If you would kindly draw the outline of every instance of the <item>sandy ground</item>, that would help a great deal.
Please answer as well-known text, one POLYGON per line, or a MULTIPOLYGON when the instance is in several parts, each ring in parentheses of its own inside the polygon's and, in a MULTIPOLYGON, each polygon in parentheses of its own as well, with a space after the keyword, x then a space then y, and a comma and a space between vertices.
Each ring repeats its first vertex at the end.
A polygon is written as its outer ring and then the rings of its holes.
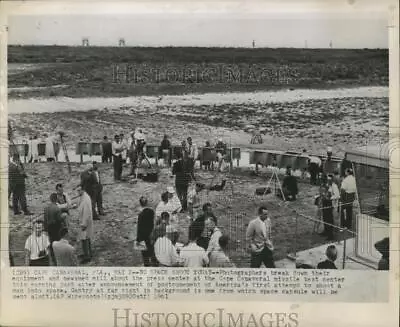
MULTIPOLYGON (((273 237, 276 248, 275 254, 276 260, 285 258, 287 254, 294 251, 294 239, 296 231, 296 217, 294 209, 311 216, 316 215, 313 201, 317 188, 306 183, 300 182, 300 195, 297 202, 284 202, 271 195, 254 196, 255 188, 267 184, 267 176, 263 177, 250 176, 248 171, 235 171, 231 174, 216 174, 197 170, 196 176, 207 185, 218 183, 225 177, 230 182, 222 192, 202 192, 202 203, 210 201, 213 205, 213 209, 218 218, 221 230, 231 237, 230 257, 240 267, 249 267, 249 255, 245 249, 245 232, 248 222, 256 216, 256 208, 261 204, 267 204, 270 209, 273 225, 273 237)), ((136 220, 140 209, 138 201, 141 195, 146 195, 150 200, 150 206, 155 207, 159 201, 161 194, 168 185, 174 185, 168 169, 162 169, 158 183, 148 183, 140 181, 136 184, 113 182, 111 165, 104 164, 100 166, 104 188, 104 205, 107 215, 100 221, 95 221, 94 260, 89 265, 98 266, 137 266, 141 264, 141 255, 133 249, 133 240, 136 235, 136 220)), ((73 163, 73 174, 69 175, 65 164, 60 163, 51 165, 44 163, 26 166, 29 177, 27 184, 27 195, 30 208, 36 214, 40 214, 47 203, 47 199, 58 181, 62 183, 71 196, 76 196, 76 191, 71 191, 78 183, 80 166, 73 163)), ((10 248, 15 258, 16 265, 23 265, 23 247, 30 230, 32 217, 14 216, 10 209, 10 248)), ((299 218, 297 250, 304 250, 316 245, 324 244, 325 240, 312 232, 314 227, 312 222, 299 218)), ((81 249, 77 239, 78 218, 76 214, 76 210, 72 210, 69 221, 70 229, 70 240, 80 253, 81 249)), ((180 242, 186 242, 189 222, 185 213, 178 217, 181 234, 180 242)))

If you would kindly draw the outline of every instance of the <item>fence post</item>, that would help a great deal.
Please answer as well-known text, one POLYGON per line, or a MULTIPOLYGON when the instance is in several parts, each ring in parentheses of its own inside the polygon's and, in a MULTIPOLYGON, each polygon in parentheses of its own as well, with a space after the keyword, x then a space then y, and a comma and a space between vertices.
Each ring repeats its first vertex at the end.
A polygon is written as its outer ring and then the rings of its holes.
MULTIPOLYGON (((342 269, 345 269, 346 255, 346 244, 347 242, 346 237, 343 237, 343 252, 342 265, 342 269)), ((346 235, 347 228, 343 228, 345 229, 341 231, 343 231, 343 235, 346 235)))
POLYGON ((297 246, 298 230, 298 215, 296 211, 295 220, 295 242, 294 257, 296 260, 297 256, 297 246))
POLYGON ((294 211, 295 215, 295 232, 294 245, 294 249, 293 253, 289 253, 287 256, 288 259, 295 261, 295 265, 296 264, 297 254, 297 246, 298 222, 298 215, 296 211, 294 211))

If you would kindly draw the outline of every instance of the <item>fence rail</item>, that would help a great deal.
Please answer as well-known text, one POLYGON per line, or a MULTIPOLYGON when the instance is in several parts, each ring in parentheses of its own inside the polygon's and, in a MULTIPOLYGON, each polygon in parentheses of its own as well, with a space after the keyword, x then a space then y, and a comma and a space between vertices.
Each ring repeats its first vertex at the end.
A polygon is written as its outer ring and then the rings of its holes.
MULTIPOLYGON (((258 168, 258 165, 266 166, 274 166, 280 168, 291 166, 293 170, 303 170, 307 168, 308 164, 308 157, 300 153, 289 151, 279 151, 268 149, 257 149, 238 147, 223 148, 207 147, 200 147, 198 153, 197 161, 204 162, 213 162, 217 161, 217 152, 224 152, 224 160, 232 165, 235 160, 238 168, 245 152, 248 154, 249 162, 242 162, 245 166, 254 165, 258 168)), ((103 150, 102 143, 96 142, 78 142, 75 147, 75 154, 80 156, 80 162, 83 162, 83 156, 99 156, 103 155, 103 150)), ((157 160, 164 158, 164 154, 160 150, 160 146, 152 144, 148 144, 145 149, 147 157, 157 160)), ((20 143, 15 145, 18 154, 26 160, 29 154, 29 143, 20 143)), ((174 145, 170 149, 170 156, 172 160, 177 159, 178 153, 182 151, 182 146, 174 145)), ((46 154, 46 143, 38 143, 38 156, 43 158, 46 154)), ((337 157, 332 157, 332 162, 334 170, 339 170, 341 159, 337 157)), ((60 153, 60 143, 54 142, 54 149, 57 158, 60 153)), ((326 161, 327 157, 323 156, 320 156, 323 166, 326 161)))

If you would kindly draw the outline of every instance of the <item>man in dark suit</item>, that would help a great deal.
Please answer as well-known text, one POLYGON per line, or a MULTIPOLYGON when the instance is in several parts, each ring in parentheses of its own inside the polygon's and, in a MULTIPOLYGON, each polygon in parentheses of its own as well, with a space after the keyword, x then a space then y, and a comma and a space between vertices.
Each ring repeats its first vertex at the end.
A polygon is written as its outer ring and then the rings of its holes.
POLYGON ((15 216, 21 214, 20 208, 22 209, 25 215, 33 215, 28 209, 27 205, 25 180, 27 176, 22 167, 19 163, 19 156, 14 154, 13 159, 9 164, 9 185, 12 192, 12 205, 15 216))
POLYGON ((169 140, 167 135, 164 135, 164 137, 161 143, 159 150, 159 158, 163 158, 164 162, 164 164, 167 164, 170 168, 172 161, 171 155, 172 149, 171 144, 169 140))
POLYGON ((96 204, 99 216, 100 215, 105 215, 103 205, 103 198, 102 196, 103 186, 101 182, 101 178, 97 163, 98 162, 94 161, 93 162, 92 174, 94 175, 94 183, 93 187, 94 187, 95 196, 96 204))
POLYGON ((178 159, 173 165, 172 174, 175 175, 175 185, 177 194, 182 206, 182 210, 185 211, 187 210, 187 196, 189 184, 191 180, 191 173, 190 168, 185 160, 183 160, 181 152, 176 155, 178 159))
POLYGON ((112 162, 112 143, 109 141, 107 136, 104 136, 102 143, 101 141, 102 153, 102 162, 105 163, 112 162))
MULTIPOLYGON (((288 166, 286 169, 286 175, 283 180, 282 185, 282 189, 285 200, 293 201, 296 200, 296 197, 298 193, 298 186, 296 177, 292 176, 291 171, 291 167, 288 166)), ((279 189, 277 195, 282 198, 282 193, 279 189)))
POLYGON ((146 246, 146 250, 142 250, 142 254, 144 266, 156 266, 156 259, 154 253, 154 246, 151 241, 151 235, 153 231, 154 227, 155 214, 154 210, 148 207, 148 201, 146 197, 142 196, 139 201, 142 208, 142 211, 139 213, 137 227, 137 234, 136 241, 137 243, 144 242, 146 246))
POLYGON ((346 177, 346 170, 348 169, 352 169, 352 162, 347 159, 347 154, 346 152, 340 166, 340 175, 342 178, 346 177))
POLYGON ((57 194, 53 192, 50 196, 50 204, 45 208, 44 213, 44 230, 48 233, 49 237, 50 245, 54 241, 59 241, 59 233, 61 228, 64 224, 63 222, 62 213, 61 209, 57 206, 57 194))
POLYGON ((326 255, 327 259, 326 260, 319 263, 318 262, 317 269, 337 269, 337 268, 334 262, 336 261, 338 253, 336 247, 333 245, 329 245, 326 250, 326 255))
POLYGON ((49 238, 50 248, 49 248, 52 261, 55 262, 55 258, 53 249, 52 245, 54 241, 60 241, 60 232, 62 228, 66 228, 66 223, 62 216, 62 210, 58 207, 57 202, 57 194, 53 192, 50 196, 50 204, 45 208, 44 215, 44 229, 48 234, 49 238))
POLYGON ((85 169, 81 174, 81 185, 83 190, 89 195, 91 199, 92 209, 93 220, 99 220, 99 218, 98 214, 96 210, 96 205, 97 201, 96 196, 97 195, 96 190, 96 186, 97 182, 94 174, 93 173, 93 166, 90 164, 88 164, 85 169))

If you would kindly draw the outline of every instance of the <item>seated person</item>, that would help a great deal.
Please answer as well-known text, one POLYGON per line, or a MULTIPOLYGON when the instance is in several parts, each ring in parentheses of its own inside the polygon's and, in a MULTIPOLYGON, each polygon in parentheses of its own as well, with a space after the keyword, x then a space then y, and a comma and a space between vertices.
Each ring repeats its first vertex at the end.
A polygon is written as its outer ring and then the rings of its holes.
POLYGON ((335 245, 329 245, 326 250, 326 257, 327 259, 319 263, 318 262, 317 269, 337 269, 336 265, 335 264, 336 258, 337 260, 338 253, 336 248, 335 245))
POLYGON ((282 184, 282 188, 283 196, 280 189, 278 192, 277 196, 283 198, 283 197, 287 200, 292 201, 296 200, 296 195, 297 197, 298 191, 297 181, 296 177, 292 176, 291 171, 291 167, 288 166, 286 170, 286 175, 283 180, 282 184))

